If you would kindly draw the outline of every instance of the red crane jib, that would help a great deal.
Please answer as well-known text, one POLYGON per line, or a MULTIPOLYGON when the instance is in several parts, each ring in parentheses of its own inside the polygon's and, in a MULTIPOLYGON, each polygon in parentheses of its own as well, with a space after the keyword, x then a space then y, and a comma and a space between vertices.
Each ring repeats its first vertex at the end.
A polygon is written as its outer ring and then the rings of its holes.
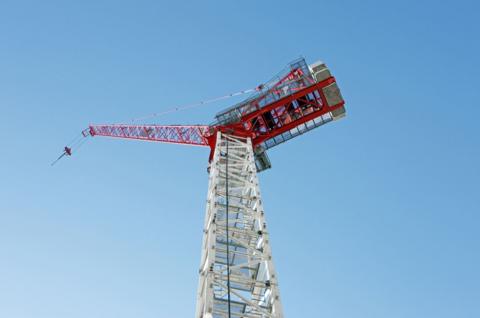
POLYGON ((216 141, 216 132, 218 131, 244 137, 250 137, 254 148, 266 141, 287 132, 316 118, 329 113, 334 114, 336 110, 342 110, 345 104, 336 86, 335 77, 330 77, 322 81, 301 89, 270 104, 258 110, 242 116, 239 121, 230 124, 209 126, 203 125, 193 125, 189 126, 177 125, 125 125, 121 124, 109 125, 89 125, 91 136, 95 135, 140 140, 202 146, 210 146, 212 157, 216 141), (333 97, 329 95, 333 90, 327 90, 334 85, 333 97))
POLYGON ((138 125, 116 124, 110 125, 89 125, 89 132, 91 136, 97 136, 95 135, 127 139, 134 139, 148 141, 171 143, 192 145, 201 146, 209 146, 207 138, 209 130, 209 126, 203 125, 193 125, 189 126, 179 125, 138 125))

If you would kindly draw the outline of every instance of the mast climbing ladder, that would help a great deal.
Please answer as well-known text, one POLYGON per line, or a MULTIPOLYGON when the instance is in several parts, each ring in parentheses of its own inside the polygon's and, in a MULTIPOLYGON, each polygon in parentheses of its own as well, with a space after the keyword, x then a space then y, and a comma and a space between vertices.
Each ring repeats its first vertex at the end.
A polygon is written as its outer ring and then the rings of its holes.
POLYGON ((277 276, 275 272, 259 187, 251 139, 233 136, 217 132, 215 152, 210 167, 209 184, 200 270, 200 275, 197 298, 196 318, 222 318, 226 317, 249 318, 283 318, 283 314, 279 291, 277 276))

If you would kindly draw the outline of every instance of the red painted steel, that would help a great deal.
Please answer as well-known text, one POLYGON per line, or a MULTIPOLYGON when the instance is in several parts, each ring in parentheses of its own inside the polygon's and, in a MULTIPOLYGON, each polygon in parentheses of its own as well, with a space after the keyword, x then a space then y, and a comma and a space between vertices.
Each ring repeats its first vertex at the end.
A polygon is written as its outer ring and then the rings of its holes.
POLYGON ((201 125, 182 126, 180 125, 130 125, 117 124, 113 125, 89 125, 89 132, 91 136, 104 136, 118 138, 160 142, 201 146, 209 146, 207 138, 209 134, 209 126, 201 125))
MULTIPOLYGON (((343 106, 345 101, 343 101, 335 105, 328 105, 327 101, 322 89, 327 86, 335 83, 335 78, 331 77, 323 81, 307 87, 274 102, 256 111, 243 116, 240 121, 245 132, 249 132, 253 145, 256 146, 264 141, 275 137, 289 130, 325 114, 333 111, 343 106)), ((238 126, 236 124, 231 126, 238 126)))
POLYGON ((121 138, 201 146, 210 146, 214 150, 216 132, 218 131, 252 138, 252 142, 254 146, 288 131, 313 119, 335 110, 343 106, 343 101, 335 105, 328 105, 322 89, 327 86, 335 83, 335 77, 330 77, 324 81, 308 86, 282 98, 258 110, 242 116, 238 122, 225 125, 214 125, 210 126, 202 125, 183 126, 179 125, 125 125, 121 124, 109 125, 89 125, 89 132, 91 136, 104 136, 121 138))

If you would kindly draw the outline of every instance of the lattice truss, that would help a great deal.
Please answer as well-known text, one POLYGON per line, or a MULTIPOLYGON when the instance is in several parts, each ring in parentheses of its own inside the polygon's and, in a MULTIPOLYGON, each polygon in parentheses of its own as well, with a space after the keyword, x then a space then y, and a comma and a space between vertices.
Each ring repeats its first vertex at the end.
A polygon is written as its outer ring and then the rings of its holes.
POLYGON ((251 140, 227 135, 218 132, 214 157, 210 166, 209 185, 204 232, 196 314, 196 318, 212 318, 228 317, 228 289, 227 264, 230 269, 230 301, 231 317, 249 318, 284 317, 279 294, 277 276, 275 272, 260 193, 251 140), (228 205, 228 242, 227 239, 227 201, 228 205), (227 246, 229 251, 227 263, 227 246))
POLYGON ((142 140, 192 145, 207 146, 208 144, 206 137, 209 127, 202 125, 193 125, 189 126, 181 125, 132 125, 117 124, 113 125, 89 125, 89 134, 92 136, 105 136, 117 138, 142 140))

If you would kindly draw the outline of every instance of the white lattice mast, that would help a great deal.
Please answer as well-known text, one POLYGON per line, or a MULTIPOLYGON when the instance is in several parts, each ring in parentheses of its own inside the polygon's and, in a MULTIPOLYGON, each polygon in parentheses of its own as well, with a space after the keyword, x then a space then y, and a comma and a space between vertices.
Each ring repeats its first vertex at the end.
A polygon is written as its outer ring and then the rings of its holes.
POLYGON ((211 318, 230 317, 234 317, 249 318, 284 317, 279 292, 277 276, 274 268, 259 187, 251 140, 218 132, 214 156, 210 167, 209 184, 200 270, 200 275, 197 298, 196 318, 211 318))

